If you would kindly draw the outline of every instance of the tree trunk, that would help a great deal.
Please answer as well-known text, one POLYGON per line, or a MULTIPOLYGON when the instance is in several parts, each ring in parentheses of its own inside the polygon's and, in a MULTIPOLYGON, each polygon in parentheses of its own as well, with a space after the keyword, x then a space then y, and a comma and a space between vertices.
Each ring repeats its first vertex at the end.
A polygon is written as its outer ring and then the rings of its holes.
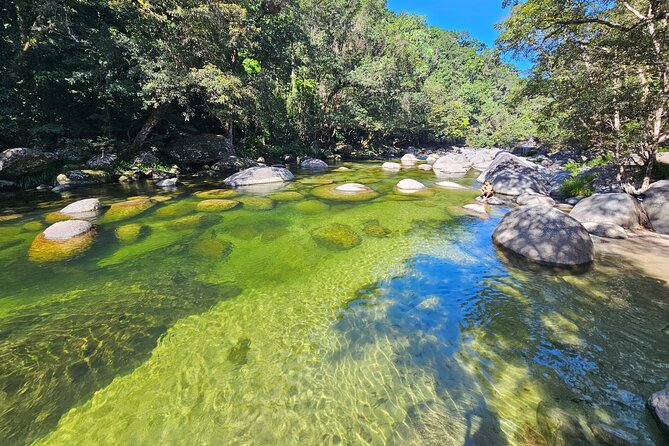
POLYGON ((233 132, 233 127, 234 123, 232 118, 228 118, 227 131, 227 141, 230 147, 230 148, 234 147, 233 132))
POLYGON ((146 140, 152 131, 160 121, 163 113, 167 106, 167 104, 162 104, 157 108, 153 108, 148 118, 140 130, 135 137, 129 149, 129 153, 136 153, 140 151, 146 140))

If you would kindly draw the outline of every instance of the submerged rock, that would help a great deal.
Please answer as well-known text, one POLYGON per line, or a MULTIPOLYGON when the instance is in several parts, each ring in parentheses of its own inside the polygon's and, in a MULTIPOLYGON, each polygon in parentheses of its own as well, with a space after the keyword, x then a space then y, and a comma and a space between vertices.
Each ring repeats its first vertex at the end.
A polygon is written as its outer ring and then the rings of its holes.
POLYGON ((109 221, 118 221, 134 217, 153 207, 157 203, 150 199, 138 199, 112 204, 111 206, 104 216, 104 220, 109 221))
MULTIPOLYGON (((669 180, 663 180, 653 183, 645 193, 645 197, 643 204, 652 226, 655 231, 662 234, 669 234, 669 180)), ((668 153, 664 155, 669 155, 668 153)))
POLYGON ((206 224, 212 221, 207 215, 199 213, 200 214, 196 214, 183 217, 170 221, 168 221, 165 225, 168 229, 175 230, 188 230, 197 228, 206 224))
POLYGON ((597 443, 588 426, 578 418, 556 407, 551 406, 545 402, 542 402, 538 405, 536 417, 539 430, 549 446, 590 446, 597 443))
POLYGON ((431 165, 429 164, 422 164, 418 166, 419 171, 420 170, 427 171, 432 171, 433 169, 431 165))
POLYGON ((392 232, 391 230, 381 225, 378 220, 371 220, 364 223, 363 227, 363 231, 366 235, 377 238, 384 238, 390 236, 392 232))
POLYGON ((237 207, 240 203, 239 201, 223 199, 208 199, 201 202, 197 204, 196 209, 202 212, 221 212, 229 210, 237 207))
POLYGON ((317 187, 311 191, 313 195, 319 198, 335 201, 346 201, 351 202, 372 200, 380 195, 377 192, 368 186, 358 183, 349 183, 342 185, 335 185, 335 184, 317 187))
POLYGON ((309 214, 316 214, 330 210, 330 206, 318 200, 305 200, 295 204, 294 208, 298 211, 302 213, 309 214))
POLYGON ((205 199, 226 199, 235 198, 241 194, 236 190, 230 189, 214 189, 212 190, 196 192, 194 196, 205 199))
POLYGON ((527 206, 513 209, 503 218, 493 233, 493 241, 498 245, 535 262, 551 265, 562 266, 572 266, 590 264, 594 259, 594 245, 587 231, 578 221, 566 214, 553 208, 538 206, 527 206))
POLYGON ((133 243, 140 239, 142 233, 146 231, 146 227, 140 224, 128 224, 118 227, 115 231, 115 235, 122 243, 129 244, 133 243))
POLYGON ((192 213, 195 209, 195 205, 191 203, 185 202, 177 202, 179 203, 170 204, 166 206, 160 208, 156 210, 155 215, 162 218, 174 218, 184 216, 192 213))
POLYGON ((279 167, 253 167, 239 172, 231 176, 224 180, 225 184, 230 187, 234 187, 283 182, 294 180, 294 176, 288 169, 279 167))
POLYGON ((297 201, 301 200, 305 197, 298 192, 294 191, 282 191, 284 192, 279 192, 271 194, 269 198, 273 200, 282 202, 291 201, 297 201))
POLYGON ((359 245, 362 241, 361 237, 348 225, 338 224, 333 224, 328 226, 312 231, 311 235, 318 245, 330 250, 349 250, 359 245))
POLYGON ((88 249, 93 242, 94 234, 94 227, 90 222, 79 220, 68 220, 70 221, 57 222, 50 226, 43 232, 37 235, 30 246, 28 254, 31 260, 41 262, 64 261, 73 258, 88 249))
POLYGON ((581 222, 589 222, 614 224, 626 228, 637 228, 641 226, 645 219, 640 202, 633 197, 625 193, 614 193, 610 194, 596 194, 582 200, 575 205, 570 214, 572 217, 581 222))
POLYGON ((648 408, 664 431, 666 435, 669 435, 669 387, 652 394, 646 403, 648 408))
POLYGON ((626 431, 614 428, 605 424, 600 423, 590 426, 595 437, 601 444, 609 446, 635 446, 639 443, 637 437, 626 431))
POLYGON ((243 197, 238 200, 243 204, 244 209, 260 210, 264 211, 274 209, 275 202, 269 198, 265 197, 243 197))
POLYGON ((487 217, 487 212, 484 204, 467 204, 463 206, 464 209, 482 217, 487 217))
POLYGON ((232 251, 232 243, 227 241, 216 239, 218 238, 203 238, 196 241, 191 247, 190 252, 194 255, 211 259, 221 260, 229 256, 232 251))

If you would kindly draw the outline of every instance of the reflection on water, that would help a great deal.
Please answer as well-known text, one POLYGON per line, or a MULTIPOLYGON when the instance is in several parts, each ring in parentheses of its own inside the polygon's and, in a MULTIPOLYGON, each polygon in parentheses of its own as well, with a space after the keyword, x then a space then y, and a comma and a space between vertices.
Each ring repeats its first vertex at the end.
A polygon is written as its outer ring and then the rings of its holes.
MULTIPOLYGON (((416 170, 389 176, 372 165, 358 164, 351 171, 325 174, 322 179, 343 182, 366 182, 381 194, 377 199, 352 204, 311 194, 323 181, 296 182, 278 191, 253 191, 253 196, 274 197, 272 202, 245 199, 249 205, 214 214, 194 210, 200 199, 183 187, 170 200, 131 220, 103 223, 92 249, 73 261, 45 266, 28 261, 26 251, 46 214, 61 205, 43 200, 36 211, 33 198, 10 203, 23 217, 0 223, 3 292, 0 299, 0 433, 6 444, 280 444, 406 444, 465 445, 544 444, 536 414, 541 402, 563 409, 587 425, 600 422, 635 433, 641 444, 667 444, 644 406, 645 398, 669 380, 668 287, 630 267, 605 259, 588 272, 577 275, 524 267, 497 254, 489 237, 502 212, 485 221, 456 214, 453 208, 469 201, 476 192, 441 190, 408 200, 394 193, 393 186, 403 176, 434 182, 430 175, 416 170), (131 243, 120 243, 114 230, 127 222, 142 224, 142 237, 131 243), (327 244, 313 235, 326 233, 327 244)), ((100 196, 108 202, 130 195, 155 195, 150 186, 124 192, 114 188, 75 192, 100 196)))

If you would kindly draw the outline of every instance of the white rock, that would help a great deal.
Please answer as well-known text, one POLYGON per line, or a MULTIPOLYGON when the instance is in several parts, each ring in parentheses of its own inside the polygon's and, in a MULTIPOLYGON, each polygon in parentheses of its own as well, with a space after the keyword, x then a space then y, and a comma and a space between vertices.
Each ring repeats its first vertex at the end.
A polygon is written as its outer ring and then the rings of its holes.
POLYGON ((288 169, 280 167, 253 167, 240 171, 224 180, 224 184, 231 187, 248 186, 260 184, 279 183, 293 180, 294 176, 288 169))
POLYGON ((402 166, 398 163, 390 162, 386 162, 382 164, 381 168, 385 170, 392 171, 398 171, 400 170, 402 166))
POLYGON ((471 167, 471 164, 464 155, 458 154, 449 154, 439 158, 434 164, 432 168, 436 171, 439 171, 443 173, 465 173, 469 171, 471 167))
POLYGON ((468 188, 460 184, 454 182, 446 181, 442 181, 435 183, 436 186, 449 189, 455 189, 468 190, 468 188))
POLYGON ((169 188, 170 187, 175 187, 178 183, 178 179, 176 178, 169 178, 160 181, 156 183, 156 186, 161 187, 169 188))
POLYGON ((407 192, 416 192, 422 190, 426 188, 426 186, 418 181, 411 179, 403 179, 396 185, 399 190, 407 192))
POLYGON ((340 192, 353 192, 351 193, 368 192, 372 190, 372 189, 365 185, 357 183, 348 183, 340 186, 336 187, 336 190, 340 192))
POLYGON ((401 159, 401 163, 404 164, 412 165, 417 163, 418 160, 415 155, 411 154, 405 154, 401 159))
POLYGON ((437 155, 431 154, 427 156, 426 162, 430 165, 434 165, 438 159, 440 157, 437 155))
POLYGON ((43 233, 44 237, 49 240, 63 241, 88 233, 93 229, 93 225, 89 222, 81 220, 69 220, 55 223, 48 227, 43 233))
POLYGON ((524 193, 517 197, 516 202, 520 205, 528 205, 532 206, 535 205, 546 206, 551 207, 555 205, 555 201, 551 198, 547 196, 539 194, 533 193, 524 193))
POLYGON ((60 210, 60 213, 71 215, 91 213, 97 213, 101 207, 101 204, 99 200, 94 198, 75 201, 77 202, 72 203, 60 210))
POLYGON ((476 213, 476 214, 487 215, 487 213, 484 205, 480 204, 468 204, 463 206, 463 208, 469 211, 476 213))
POLYGON ((419 171, 420 170, 426 171, 430 171, 433 169, 431 165, 429 164, 422 164, 418 166, 419 171))

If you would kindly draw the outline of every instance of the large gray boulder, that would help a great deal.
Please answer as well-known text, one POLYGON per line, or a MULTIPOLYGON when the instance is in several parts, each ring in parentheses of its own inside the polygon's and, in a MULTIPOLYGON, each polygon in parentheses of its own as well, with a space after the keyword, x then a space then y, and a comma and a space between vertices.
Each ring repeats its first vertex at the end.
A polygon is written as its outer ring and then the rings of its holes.
POLYGON ((328 164, 323 161, 319 159, 311 158, 305 158, 300 164, 301 169, 314 170, 324 170, 328 169, 328 164))
POLYGON ((52 153, 30 148, 11 148, 0 153, 0 178, 15 179, 28 174, 32 174, 41 172, 56 164, 59 159, 57 155, 52 153))
POLYGON ((584 222, 583 225, 586 230, 591 234, 599 237, 615 239, 626 239, 628 236, 624 228, 615 224, 609 223, 588 222, 584 222))
POLYGON ((91 169, 104 170, 112 170, 118 162, 118 156, 113 153, 108 153, 104 154, 100 154, 96 155, 89 159, 86 163, 86 167, 91 169))
POLYGON ((495 184, 497 176, 503 176, 503 180, 498 181, 501 185, 502 189, 507 188, 506 184, 514 185, 518 186, 521 183, 530 188, 517 193, 518 188, 514 187, 516 191, 512 193, 499 191, 497 192, 512 195, 518 195, 524 192, 535 191, 533 192, 547 193, 550 189, 550 172, 544 167, 528 160, 511 154, 507 152, 499 152, 486 170, 481 173, 477 179, 479 182, 490 181, 495 184))
POLYGON ((471 162, 467 158, 467 157, 461 154, 448 154, 437 159, 433 166, 433 171, 446 174, 459 174, 468 172, 471 168, 471 162))
POLYGON ((522 206, 527 205, 533 206, 534 205, 538 205, 551 207, 555 205, 555 201, 551 198, 547 196, 541 194, 531 193, 524 193, 516 198, 516 203, 522 206))
POLYGON ((544 264, 562 266, 571 266, 588 264, 594 260, 594 248, 593 243, 587 231, 579 222, 568 215, 553 208, 541 206, 524 206, 512 210, 505 215, 493 233, 493 241, 498 245, 503 247, 532 261, 544 264))
POLYGON ((643 204, 652 226, 656 232, 664 234, 669 234, 669 180, 662 180, 652 184, 646 192, 643 204))
POLYGON ((253 185, 284 182, 295 180, 293 175, 287 168, 273 167, 253 167, 239 172, 225 179, 224 184, 230 187, 248 186, 253 185))
POLYGON ((90 222, 81 220, 68 220, 55 223, 48 227, 43 233, 44 237, 48 240, 57 241, 62 241, 71 239, 78 236, 83 235, 93 230, 93 226, 90 222))
POLYGON ((234 155, 230 155, 218 161, 210 167, 211 169, 218 172, 230 174, 238 172, 245 169, 258 166, 258 163, 249 158, 238 157, 234 155))
POLYGON ((222 159, 229 155, 233 154, 234 151, 227 138, 221 135, 209 134, 203 134, 182 138, 172 143, 166 148, 165 153, 172 161, 179 165, 192 166, 202 166, 206 164, 210 164, 222 159))
POLYGON ((647 402, 647 406, 661 427, 668 436, 669 434, 669 387, 666 388, 651 395, 647 402))
POLYGON ((501 171, 491 179, 495 193, 504 195, 517 196, 528 193, 539 194, 542 189, 538 183, 531 177, 520 172, 508 171, 501 171))
POLYGON ((613 193, 609 194, 595 194, 580 201, 575 205, 570 214, 572 217, 581 222, 610 223, 626 228, 636 228, 642 225, 646 220, 643 209, 640 202, 633 197, 625 193, 613 193))

